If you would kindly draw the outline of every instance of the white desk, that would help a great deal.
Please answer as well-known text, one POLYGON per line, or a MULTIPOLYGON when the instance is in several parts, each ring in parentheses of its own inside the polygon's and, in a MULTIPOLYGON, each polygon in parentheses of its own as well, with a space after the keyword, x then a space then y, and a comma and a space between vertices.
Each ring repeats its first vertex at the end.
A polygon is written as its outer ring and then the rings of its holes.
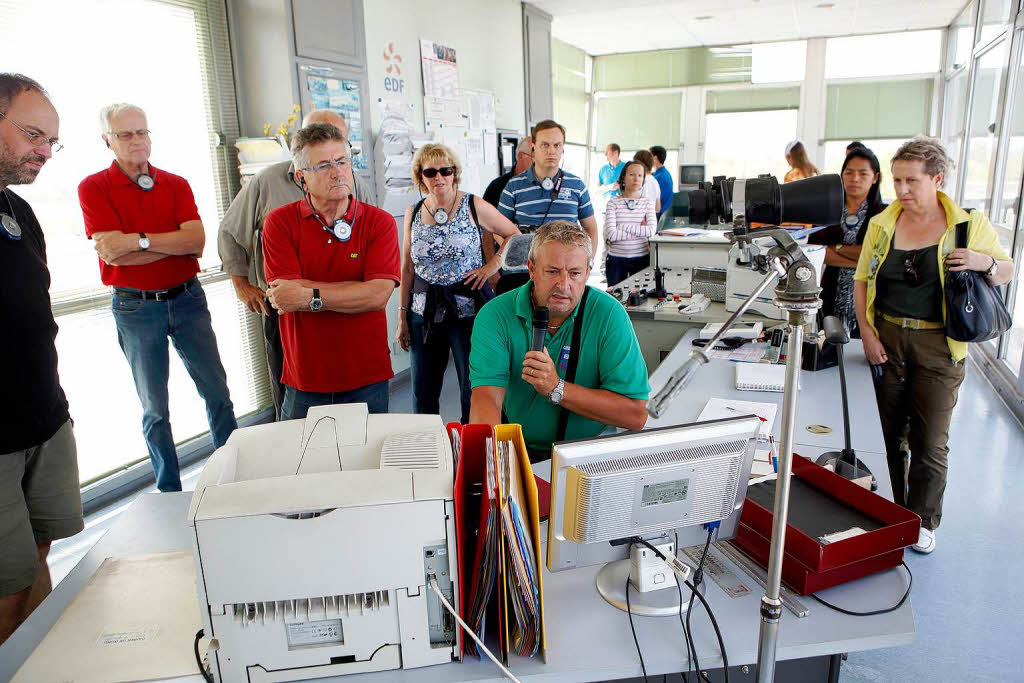
MULTIPOLYGON (((640 676, 640 669, 626 614, 604 602, 593 584, 599 566, 545 575, 548 662, 515 658, 511 668, 523 680, 561 682, 609 680, 640 676)), ((0 681, 9 679, 106 557, 190 549, 185 520, 190 494, 146 494, 130 507, 23 626, 0 649, 0 681)), ((827 680, 828 667, 837 665, 836 653, 911 644, 916 632, 910 600, 895 612, 871 617, 851 617, 836 613, 808 599, 812 614, 800 620, 784 609, 779 633, 777 681, 827 680)), ((842 424, 837 368, 815 373, 803 372, 803 389, 799 401, 797 450, 807 456, 842 447, 842 424), (826 435, 809 434, 802 428, 809 423, 829 424, 835 431, 826 435)), ((758 641, 760 590, 740 598, 730 598, 710 580, 706 593, 722 629, 735 680, 752 681, 758 641), (749 678, 741 673, 742 666, 749 666, 749 678)), ((878 419, 868 371, 858 341, 848 344, 847 365, 855 448, 876 474, 883 496, 890 492, 878 419)), ((636 628, 650 675, 682 671, 686 666, 686 654, 677 619, 635 617, 636 628)), ((826 591, 822 596, 836 604, 862 610, 879 609, 895 603, 906 589, 905 576, 901 569, 888 571, 826 591)), ((731 362, 712 361, 655 425, 694 421, 709 396, 733 396, 731 362)), ((469 660, 465 663, 342 677, 348 682, 416 681, 426 683, 502 680, 491 662, 469 660)), ((693 618, 694 636, 704 670, 721 667, 717 642, 707 617, 699 609, 693 618)), ((673 368, 684 359, 689 349, 680 347, 651 378, 652 388, 659 388, 673 368)), ((781 401, 781 394, 738 392, 747 400, 781 401)))
MULTIPOLYGON (((823 452, 842 450, 844 446, 843 419, 838 367, 813 372, 801 371, 801 390, 798 396, 794 451, 814 460, 823 452), (833 432, 826 434, 814 434, 805 428, 813 424, 829 426, 833 432)), ((860 340, 853 339, 844 349, 846 365, 852 441, 851 445, 859 458, 874 472, 879 484, 879 494, 892 500, 884 443, 870 371, 860 340)), ((777 443, 781 442, 782 393, 770 392, 738 391, 734 385, 734 363, 724 360, 714 360, 700 369, 688 388, 679 395, 659 420, 648 420, 648 426, 662 426, 695 421, 710 397, 727 398, 749 401, 776 403, 779 407, 773 431, 777 443)), ((693 347, 691 343, 699 331, 692 329, 686 332, 679 343, 650 377, 651 396, 661 389, 674 370, 687 360, 693 347)))

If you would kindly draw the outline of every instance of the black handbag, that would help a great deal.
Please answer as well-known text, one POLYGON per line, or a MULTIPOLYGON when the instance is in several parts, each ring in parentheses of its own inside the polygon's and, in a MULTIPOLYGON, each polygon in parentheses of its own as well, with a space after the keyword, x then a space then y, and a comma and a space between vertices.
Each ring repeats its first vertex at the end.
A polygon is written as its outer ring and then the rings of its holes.
MULTIPOLYGON (((1012 318, 1005 305, 1001 289, 991 285, 982 273, 975 271, 948 271, 945 279, 946 327, 945 336, 958 341, 967 342, 981 342, 997 337, 1012 327, 1012 318)), ((965 221, 956 226, 956 248, 966 248, 969 223, 965 221)))

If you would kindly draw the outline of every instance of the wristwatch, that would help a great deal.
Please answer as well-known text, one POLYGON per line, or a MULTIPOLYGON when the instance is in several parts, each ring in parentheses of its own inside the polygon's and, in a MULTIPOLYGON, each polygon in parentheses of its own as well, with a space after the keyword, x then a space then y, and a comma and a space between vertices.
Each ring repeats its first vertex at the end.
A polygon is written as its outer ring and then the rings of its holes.
POLYGON ((557 384, 548 397, 549 402, 554 405, 559 405, 563 397, 565 381, 564 379, 560 378, 557 384))
POLYGON ((320 295, 320 292, 318 288, 314 288, 313 291, 312 299, 310 300, 309 307, 312 312, 318 312, 322 310, 324 305, 323 301, 320 295))
POLYGON ((987 270, 985 274, 990 278, 994 277, 998 271, 998 261, 993 257, 991 257, 993 262, 991 267, 987 270))
POLYGON ((149 249, 151 245, 150 239, 145 234, 140 232, 139 235, 138 246, 141 251, 145 251, 149 249))

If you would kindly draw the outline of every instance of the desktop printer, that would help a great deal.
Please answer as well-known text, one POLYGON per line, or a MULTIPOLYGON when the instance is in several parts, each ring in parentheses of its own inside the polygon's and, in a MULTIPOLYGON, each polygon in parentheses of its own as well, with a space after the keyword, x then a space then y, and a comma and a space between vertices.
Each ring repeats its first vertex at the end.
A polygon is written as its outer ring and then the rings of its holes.
POLYGON ((438 415, 369 415, 365 404, 313 407, 306 418, 239 429, 211 456, 196 486, 188 516, 196 566, 197 590, 205 635, 213 639, 207 659, 216 681, 286 681, 438 664, 455 660, 462 648, 456 624, 431 587, 432 577, 451 605, 459 604, 454 524, 452 448, 438 415))

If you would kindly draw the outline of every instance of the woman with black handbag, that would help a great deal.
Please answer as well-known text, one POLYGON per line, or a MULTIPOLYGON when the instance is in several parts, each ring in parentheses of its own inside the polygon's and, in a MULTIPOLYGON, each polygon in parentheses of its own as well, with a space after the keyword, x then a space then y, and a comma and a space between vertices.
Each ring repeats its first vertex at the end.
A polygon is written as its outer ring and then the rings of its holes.
POLYGON ((945 291, 953 273, 972 271, 983 274, 987 285, 998 286, 1013 279, 1013 264, 988 219, 979 211, 966 212, 939 190, 952 162, 935 138, 918 137, 903 144, 894 156, 891 168, 897 200, 870 221, 855 273, 854 299, 867 361, 883 368, 876 390, 895 502, 918 514, 923 521, 915 550, 929 554, 935 547, 935 529, 939 526, 947 473, 948 431, 960 384, 964 378, 967 343, 948 336, 949 322, 945 291), (957 226, 967 222, 967 247, 956 247, 957 226), (906 430, 911 454, 908 468, 900 444, 906 430))

